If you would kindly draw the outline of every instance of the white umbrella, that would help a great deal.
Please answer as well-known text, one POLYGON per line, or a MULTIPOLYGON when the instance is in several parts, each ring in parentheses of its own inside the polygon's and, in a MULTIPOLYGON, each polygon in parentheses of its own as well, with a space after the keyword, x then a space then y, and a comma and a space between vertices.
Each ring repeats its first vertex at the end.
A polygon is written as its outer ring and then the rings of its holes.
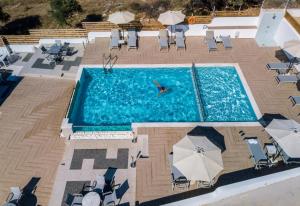
POLYGON ((300 41, 296 40, 290 40, 292 41, 288 41, 284 43, 284 47, 283 50, 287 55, 290 58, 288 59, 296 58, 300 58, 300 41))
POLYGON ((173 164, 187 179, 195 181, 199 180, 200 181, 211 182, 223 169, 223 163, 221 154, 221 150, 209 140, 208 140, 206 136, 186 136, 173 146, 173 153, 174 157, 173 160, 173 164))
POLYGON ((165 12, 161 14, 160 15, 158 19, 158 21, 164 25, 175 25, 184 21, 185 17, 185 15, 180 11, 169 11, 165 12))
POLYGON ((297 122, 293 120, 286 120, 274 119, 265 129, 272 137, 278 144, 281 148, 289 157, 294 158, 300 158, 300 124, 297 122))
POLYGON ((133 13, 126 11, 119 11, 121 12, 116 12, 112 14, 109 15, 108 21, 109 21, 115 24, 126 24, 134 20, 135 19, 135 15, 133 13))
POLYGON ((170 11, 170 10, 161 14, 160 15, 158 19, 159 22, 164 25, 171 25, 171 32, 173 32, 172 26, 180 23, 184 21, 185 17, 185 15, 180 11, 170 11))
MULTIPOLYGON (((119 25, 126 24, 131 22, 135 19, 135 15, 133 13, 126 11, 120 11, 109 15, 108 21, 115 24, 119 25)), ((124 29, 123 31, 123 37, 124 35, 124 29)))

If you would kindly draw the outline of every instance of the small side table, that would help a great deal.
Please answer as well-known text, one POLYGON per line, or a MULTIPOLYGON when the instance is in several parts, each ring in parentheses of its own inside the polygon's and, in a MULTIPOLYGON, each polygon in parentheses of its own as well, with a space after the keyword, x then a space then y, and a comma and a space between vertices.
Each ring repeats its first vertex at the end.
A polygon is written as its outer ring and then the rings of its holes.
POLYGON ((121 45, 125 45, 127 43, 123 38, 121 41, 120 39, 118 43, 121 45))
POLYGON ((215 37, 216 44, 217 43, 222 43, 223 42, 221 37, 219 36, 215 37))

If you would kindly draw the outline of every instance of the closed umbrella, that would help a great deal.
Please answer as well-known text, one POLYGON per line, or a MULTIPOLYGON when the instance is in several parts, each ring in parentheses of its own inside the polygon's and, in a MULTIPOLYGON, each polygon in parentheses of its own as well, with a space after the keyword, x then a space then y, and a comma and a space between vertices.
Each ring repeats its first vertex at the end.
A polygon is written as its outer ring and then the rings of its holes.
POLYGON ((216 176, 223 170, 223 163, 221 154, 221 150, 215 145, 205 136, 186 136, 173 146, 173 166, 177 168, 187 179, 194 181, 203 181, 211 183, 216 176))
MULTIPOLYGON (((110 22, 121 26, 122 24, 126 24, 131 22, 135 19, 135 15, 133 13, 126 11, 120 11, 109 15, 108 21, 110 22)), ((124 35, 124 29, 123 31, 123 37, 124 35)))
POLYGON ((170 11, 170 10, 161 14, 160 15, 158 19, 159 22, 164 25, 170 25, 171 27, 171 33, 173 29, 172 28, 173 26, 180 23, 184 21, 185 17, 185 15, 180 11, 170 11))
POLYGON ((277 143, 280 147, 289 157, 294 158, 300 158, 300 124, 297 122, 293 120, 287 120, 275 119, 271 121, 271 122, 265 129, 272 137, 277 143))

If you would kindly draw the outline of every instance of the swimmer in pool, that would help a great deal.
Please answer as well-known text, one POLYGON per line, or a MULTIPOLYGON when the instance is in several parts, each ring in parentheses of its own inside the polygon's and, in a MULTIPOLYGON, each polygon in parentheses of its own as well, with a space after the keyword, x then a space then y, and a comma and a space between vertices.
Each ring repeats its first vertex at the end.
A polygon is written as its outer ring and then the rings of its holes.
POLYGON ((155 80, 153 80, 153 82, 156 86, 159 91, 158 96, 160 96, 162 94, 167 92, 168 90, 166 87, 162 86, 161 86, 159 82, 155 80))

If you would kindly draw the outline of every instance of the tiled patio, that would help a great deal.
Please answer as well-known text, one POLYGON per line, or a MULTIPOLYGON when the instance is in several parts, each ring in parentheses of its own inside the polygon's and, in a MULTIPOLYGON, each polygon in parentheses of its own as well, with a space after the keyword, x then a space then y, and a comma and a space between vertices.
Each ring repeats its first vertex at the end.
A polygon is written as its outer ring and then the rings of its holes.
POLYGON ((80 193, 84 182, 90 183, 96 179, 96 175, 103 175, 109 167, 117 168, 115 176, 115 184, 121 184, 128 179, 129 185, 129 189, 125 194, 121 200, 122 205, 129 203, 134 206, 136 189, 135 190, 136 174, 136 168, 131 166, 131 156, 136 156, 136 144, 134 144, 129 140, 80 140, 78 141, 71 141, 66 144, 65 152, 60 165, 59 164, 51 197, 49 204, 50 206, 65 205, 64 203, 67 193, 74 191, 73 193, 80 193))
POLYGON ((63 57, 63 61, 56 64, 51 62, 46 58, 48 54, 43 54, 41 50, 36 48, 35 49, 34 53, 19 53, 20 59, 14 63, 12 68, 24 68, 20 71, 19 75, 26 76, 38 76, 51 77, 71 79, 75 79, 78 70, 78 66, 80 65, 84 51, 84 48, 82 44, 71 44, 70 47, 74 51, 72 55, 63 57))

